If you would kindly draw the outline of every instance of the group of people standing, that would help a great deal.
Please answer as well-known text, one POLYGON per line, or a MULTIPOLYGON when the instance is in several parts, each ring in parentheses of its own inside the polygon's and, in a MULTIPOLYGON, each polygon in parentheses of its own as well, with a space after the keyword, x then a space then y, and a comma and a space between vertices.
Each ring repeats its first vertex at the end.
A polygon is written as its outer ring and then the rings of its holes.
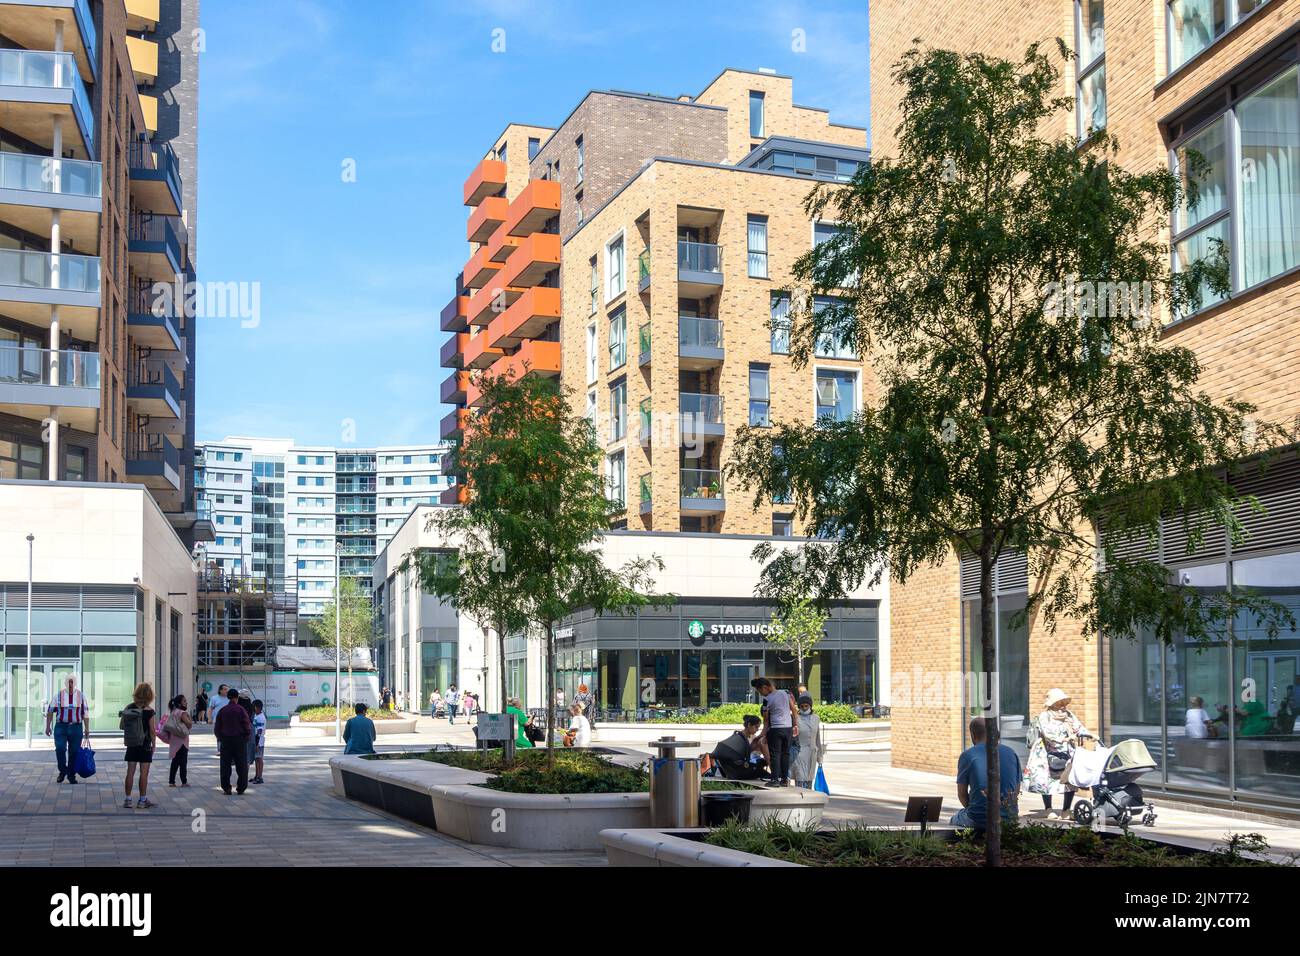
MULTIPOLYGON (((169 786, 189 787, 188 766, 191 734, 197 718, 205 721, 211 712, 221 764, 221 787, 228 794, 232 793, 231 769, 237 770, 237 792, 242 794, 247 787, 250 763, 257 768, 252 783, 263 784, 265 735, 267 723, 261 700, 253 700, 249 691, 241 691, 222 685, 210 703, 205 692, 199 692, 193 716, 184 693, 171 699, 162 713, 155 709, 155 693, 150 683, 142 682, 135 687, 131 700, 118 714, 124 747, 125 774, 123 807, 149 809, 157 805, 148 796, 150 772, 159 741, 167 746, 169 761, 169 786)), ((89 744, 89 706, 71 674, 47 706, 45 734, 54 738, 59 783, 77 784, 78 751, 89 744)))
POLYGON ((791 780, 800 788, 813 789, 827 749, 819 717, 815 713, 813 700, 805 685, 800 684, 795 692, 776 688, 771 679, 759 676, 750 683, 761 700, 760 715, 745 715, 742 721, 742 728, 718 744, 710 756, 725 778, 766 780, 769 787, 787 787, 791 780))
POLYGON ((461 691, 452 683, 443 694, 435 688, 431 693, 429 699, 430 716, 433 720, 445 714, 450 724, 454 724, 458 714, 464 714, 467 724, 480 709, 478 696, 469 690, 461 691))

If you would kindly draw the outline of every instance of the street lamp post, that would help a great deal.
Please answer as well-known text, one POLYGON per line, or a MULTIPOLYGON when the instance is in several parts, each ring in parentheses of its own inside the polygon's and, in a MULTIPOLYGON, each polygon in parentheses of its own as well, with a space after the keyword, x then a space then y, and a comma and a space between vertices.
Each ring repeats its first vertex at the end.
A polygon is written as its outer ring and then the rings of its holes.
POLYGON ((27 588, 26 652, 26 660, 24 702, 26 747, 30 750, 32 743, 31 710, 32 648, 31 630, 32 626, 33 572, 34 534, 30 533, 25 537, 29 547, 29 562, 27 588))
POLYGON ((342 742, 341 715, 341 705, 339 691, 341 676, 341 617, 340 566, 343 547, 342 541, 336 541, 336 548, 334 601, 335 605, 336 633, 336 670, 335 693, 336 725, 336 742, 342 742))

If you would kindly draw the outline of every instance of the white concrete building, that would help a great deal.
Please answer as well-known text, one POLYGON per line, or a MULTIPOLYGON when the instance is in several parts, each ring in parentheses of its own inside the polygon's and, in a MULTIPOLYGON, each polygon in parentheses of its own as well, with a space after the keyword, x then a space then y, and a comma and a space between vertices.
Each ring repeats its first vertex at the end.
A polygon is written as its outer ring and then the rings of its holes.
POLYGON ((23 700, 30 700, 33 734, 43 733, 41 708, 69 671, 77 675, 91 707, 91 732, 118 733, 118 715, 139 680, 150 683, 162 704, 179 692, 194 697, 195 567, 188 549, 150 492, 144 485, 45 481, 0 481, 0 660, 6 689, 0 733, 7 737, 23 736, 27 714, 23 700), (28 533, 32 534, 31 671, 27 666, 28 533))
POLYGON ((231 436, 219 441, 198 443, 195 477, 211 505, 217 540, 207 551, 223 572, 270 582, 271 591, 290 590, 298 593, 300 618, 319 615, 333 596, 336 560, 340 575, 357 579, 367 592, 371 589, 370 569, 378 553, 416 505, 433 503, 453 482, 443 471, 446 444, 387 446, 369 449, 297 445, 290 439, 231 436))
MULTIPOLYGON (((669 605, 622 616, 579 612, 562 622, 557 633, 557 684, 569 701, 580 683, 589 686, 601 715, 623 719, 651 719, 668 711, 705 708, 748 698, 751 678, 762 672, 792 687, 796 678, 793 658, 769 642, 764 634, 772 608, 754 595, 761 566, 751 555, 758 542, 769 539, 780 547, 797 547, 802 538, 662 532, 610 531, 605 538, 604 553, 611 568, 636 558, 657 555, 665 566, 656 576, 656 591, 674 596, 669 605)), ((500 663, 493 634, 420 590, 414 576, 397 570, 410 553, 454 548, 426 526, 433 507, 418 506, 375 560, 373 575, 380 636, 375 652, 381 682, 425 704, 433 688, 445 691, 448 683, 478 691, 486 707, 498 708, 500 663)), ((806 663, 805 679, 818 702, 843 702, 859 706, 888 705, 890 664, 888 586, 864 586, 833 607, 823 640, 806 663)), ((518 696, 528 708, 545 705, 545 648, 540 638, 515 635, 507 639, 505 665, 509 696, 518 696)))

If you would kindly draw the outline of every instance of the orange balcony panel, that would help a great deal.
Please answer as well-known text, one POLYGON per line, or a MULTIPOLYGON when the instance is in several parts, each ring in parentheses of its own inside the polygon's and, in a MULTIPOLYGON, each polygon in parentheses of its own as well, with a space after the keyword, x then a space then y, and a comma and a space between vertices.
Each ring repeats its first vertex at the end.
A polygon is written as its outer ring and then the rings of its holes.
POLYGON ((505 221, 505 232, 510 235, 520 237, 528 236, 543 229, 547 221, 559 215, 561 203, 561 185, 559 181, 545 180, 532 180, 510 205, 505 221))
POLYGON ((440 424, 440 436, 442 440, 453 440, 461 438, 469 422, 470 412, 467 408, 458 408, 444 416, 440 424))
POLYGON ((448 404, 460 404, 466 401, 466 390, 470 382, 470 372, 456 370, 441 384, 440 397, 442 402, 448 404))
POLYGON ((561 241, 558 235, 542 233, 534 233, 524 240, 507 261, 501 273, 502 284, 518 287, 530 287, 538 285, 549 273, 559 268, 561 255, 561 241))
POLYGON ((469 343, 470 335, 466 332, 461 332, 453 335, 442 345, 440 355, 440 365, 445 368, 462 368, 464 352, 469 343))
POLYGON ((488 261, 498 263, 504 263, 522 240, 516 237, 508 236, 503 229, 498 229, 487 241, 486 245, 488 254, 488 261))
POLYGON ((514 347, 523 339, 537 337, 551 324, 559 320, 561 315, 561 290, 557 288, 535 287, 525 291, 504 313, 494 316, 488 328, 489 343, 495 347, 514 347))
POLYGON ((488 337, 485 331, 471 337, 465 347, 463 354, 464 359, 463 364, 465 368, 485 368, 489 366, 503 354, 501 349, 488 347, 488 337))
POLYGON ((470 257, 463 272, 465 289, 478 289, 487 283, 502 268, 499 264, 490 261, 488 257, 488 248, 484 245, 470 257))
POLYGON ((506 181, 506 163, 496 160, 484 159, 474 169, 463 185, 464 204, 468 206, 477 206, 486 198, 494 195, 504 188, 506 181))
POLYGON ((456 485, 441 492, 439 498, 440 503, 448 505, 464 504, 468 502, 469 498, 467 489, 461 485, 456 485))
POLYGON ((471 297, 467 310, 468 321, 471 325, 487 326, 496 315, 501 314, 518 298, 524 290, 505 286, 500 279, 499 275, 491 279, 471 297), (505 303, 499 307, 497 303, 505 303), (497 307, 501 311, 493 311, 497 307))
POLYGON ((469 242, 484 243, 494 234, 504 221, 509 204, 505 197, 486 197, 470 214, 467 225, 467 238, 469 242))
POLYGON ((465 331, 467 327, 467 310, 469 302, 469 297, 464 295, 456 295, 442 310, 440 316, 440 327, 442 331, 451 332, 465 331))
POLYGON ((528 340, 512 355, 498 359, 491 367, 492 374, 498 376, 508 375, 515 377, 531 374, 549 377, 558 375, 560 371, 560 343, 547 341, 528 340))

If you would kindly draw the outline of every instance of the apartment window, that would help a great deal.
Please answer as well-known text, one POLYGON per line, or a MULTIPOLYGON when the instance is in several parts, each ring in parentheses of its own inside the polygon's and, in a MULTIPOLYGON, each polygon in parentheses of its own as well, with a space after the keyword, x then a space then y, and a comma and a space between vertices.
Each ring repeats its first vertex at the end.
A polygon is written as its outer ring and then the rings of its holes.
POLYGON ((1267 0, 1170 0, 1167 4, 1168 68, 1171 72, 1195 57, 1226 32, 1254 11, 1264 6, 1267 0))
POLYGON ((788 293, 772 293, 770 307, 771 353, 776 354, 789 354, 790 350, 791 323, 790 314, 790 299, 788 293))
POLYGON ((814 225, 814 236, 813 234, 814 247, 819 246, 823 243, 839 235, 842 231, 842 227, 834 223, 822 222, 816 222, 814 225))
POLYGON ((593 384, 598 379, 598 368, 597 327, 594 322, 587 325, 586 336, 586 358, 587 384, 593 384))
POLYGON ((68 448, 65 453, 65 481, 87 481, 87 451, 82 448, 68 448))
POLYGON ((528 137, 528 158, 530 162, 534 159, 540 148, 540 139, 535 137, 528 137))
POLYGON ((767 365, 750 365, 749 370, 749 425, 765 427, 770 425, 769 413, 770 407, 770 398, 769 383, 770 371, 767 365))
POLYGON ((611 371, 623 366, 626 361, 626 308, 620 306, 609 319, 609 347, 610 367, 611 371))
POLYGON ((616 441, 622 439, 626 433, 626 413, 627 387, 626 380, 621 380, 610 388, 610 407, 611 411, 610 430, 610 441, 616 441))
POLYGON ((585 150, 583 136, 578 136, 575 142, 576 156, 576 183, 580 184, 584 181, 585 169, 585 150))
POLYGON ((767 217, 759 216, 749 216, 747 230, 748 260, 748 273, 749 277, 768 278, 768 222, 767 217))
POLYGON ((607 462, 608 496, 612 504, 620 510, 626 506, 626 457, 622 450, 608 457, 607 462))
MULTIPOLYGON (((1300 110, 1300 68, 1292 66, 1246 90, 1223 113, 1174 140, 1170 163, 1185 185, 1194 181, 1198 194, 1196 202, 1175 211, 1173 236, 1174 268, 1181 271, 1197 261, 1207 261, 1226 273, 1230 293, 1247 289, 1300 265, 1300 110)), ((1207 284, 1201 288, 1200 309, 1224 298, 1207 284)))
POLYGON ((599 289, 599 275, 597 257, 593 256, 590 261, 590 307, 589 314, 594 315, 598 309, 599 289))
POLYGON ((583 192, 580 188, 575 195, 575 209, 577 222, 580 226, 585 220, 583 208, 583 192))
POLYGON ((587 392, 586 403, 586 416, 594 432, 596 428, 597 410, 597 394, 595 390, 587 392))
POLYGON ((226 457, 225 452, 219 451, 215 454, 216 461, 220 462, 224 462, 226 457))
POLYGON ((816 373, 816 418, 842 422, 851 420, 856 412, 856 389, 857 377, 855 372, 846 370, 818 369, 816 373))
POLYGON ((764 116, 765 96, 763 92, 751 90, 749 94, 749 106, 750 136, 762 139, 765 135, 765 121, 764 116))
POLYGON ((38 442, 26 441, 11 433, 0 432, 0 479, 40 479, 44 477, 42 465, 44 456, 44 446, 38 442))
POLYGON ((625 269, 624 238, 622 233, 606 245, 606 274, 607 278, 606 301, 610 301, 625 291, 625 269))
POLYGON ((772 535, 779 537, 792 537, 794 533, 793 526, 793 516, 789 514, 774 514, 772 520, 772 535))
MULTIPOLYGON (((834 333, 827 331, 818 335, 815 344, 815 356, 824 358, 850 360, 854 360, 858 358, 855 348, 851 342, 841 342, 834 333)), ((819 313, 829 306, 838 306, 843 304, 841 299, 820 296, 814 298, 814 312, 819 313)))
POLYGON ((307 462, 307 457, 304 455, 298 455, 297 458, 297 463, 300 465, 305 465, 307 462))
POLYGON ((1080 140, 1105 127, 1107 120, 1105 65, 1104 3, 1100 0, 1075 0, 1075 24, 1078 71, 1076 97, 1077 133, 1080 140))

